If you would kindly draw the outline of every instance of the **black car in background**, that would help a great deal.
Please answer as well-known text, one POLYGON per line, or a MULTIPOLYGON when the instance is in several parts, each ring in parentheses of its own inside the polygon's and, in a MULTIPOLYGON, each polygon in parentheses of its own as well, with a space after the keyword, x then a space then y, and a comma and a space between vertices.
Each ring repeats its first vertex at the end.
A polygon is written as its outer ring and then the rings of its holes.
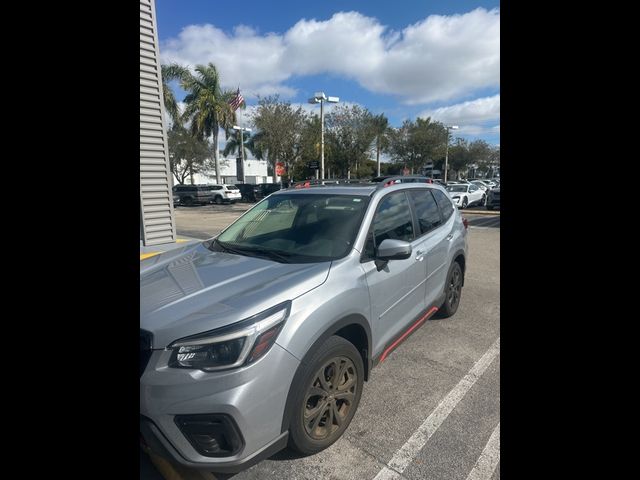
POLYGON ((242 201, 247 202, 256 202, 276 191, 280 190, 283 187, 278 183, 262 183, 258 184, 236 184, 242 195, 242 201))
POLYGON ((199 185, 177 185, 173 187, 174 205, 178 204, 182 205, 205 204, 211 203, 213 199, 213 193, 210 187, 199 185))
POLYGON ((495 208, 500 208, 500 187, 498 186, 489 191, 487 197, 486 202, 486 206, 487 210, 492 210, 495 208))

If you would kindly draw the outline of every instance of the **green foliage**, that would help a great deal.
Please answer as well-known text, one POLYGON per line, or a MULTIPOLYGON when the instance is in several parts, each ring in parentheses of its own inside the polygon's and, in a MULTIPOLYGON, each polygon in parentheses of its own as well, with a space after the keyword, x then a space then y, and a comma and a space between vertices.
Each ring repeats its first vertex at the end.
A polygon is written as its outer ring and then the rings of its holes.
POLYGON ((275 171, 275 162, 284 162, 288 175, 284 177, 286 181, 301 157, 302 147, 302 132, 307 116, 301 107, 295 108, 289 103, 280 101, 276 95, 262 98, 259 97, 258 107, 252 117, 253 124, 258 131, 253 137, 253 145, 260 158, 266 158, 275 171))
POLYGON ((392 160, 405 166, 415 173, 419 173, 427 162, 438 160, 445 155, 447 136, 447 130, 442 123, 418 117, 415 122, 406 119, 400 128, 393 131, 390 136, 389 149, 392 160))
POLYGON ((208 161, 210 154, 209 146, 206 140, 196 138, 183 128, 174 125, 174 127, 168 131, 168 142, 170 166, 172 172, 180 184, 183 184, 188 176, 205 171, 211 167, 208 161))
POLYGON ((370 147, 376 135, 372 127, 373 115, 365 108, 355 105, 338 105, 326 117, 325 144, 329 148, 325 150, 325 164, 341 177, 347 177, 352 171, 356 177, 369 176, 371 173, 365 162, 369 159, 369 153, 370 147))

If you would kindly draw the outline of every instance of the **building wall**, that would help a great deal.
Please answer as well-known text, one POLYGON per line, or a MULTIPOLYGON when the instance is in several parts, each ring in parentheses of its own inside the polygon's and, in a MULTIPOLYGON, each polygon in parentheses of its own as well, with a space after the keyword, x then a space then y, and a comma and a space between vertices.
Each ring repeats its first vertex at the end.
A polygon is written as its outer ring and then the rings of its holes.
POLYGON ((176 236, 171 188, 172 182, 169 164, 162 86, 159 58, 157 28, 154 0, 140 0, 140 200, 141 240, 144 246, 175 242, 176 236))
MULTIPOLYGON (((272 177, 267 175, 267 162, 264 160, 258 160, 253 158, 249 158, 244 161, 245 183, 250 183, 254 184, 261 183, 272 183, 272 177)), ((234 184, 239 183, 237 180, 237 174, 236 161, 235 157, 228 157, 224 158, 220 157, 221 171, 221 176, 224 184, 234 184)), ((194 174, 194 184, 216 184, 216 176, 214 171, 203 174, 194 174)), ((184 183, 190 183, 189 177, 184 183)))

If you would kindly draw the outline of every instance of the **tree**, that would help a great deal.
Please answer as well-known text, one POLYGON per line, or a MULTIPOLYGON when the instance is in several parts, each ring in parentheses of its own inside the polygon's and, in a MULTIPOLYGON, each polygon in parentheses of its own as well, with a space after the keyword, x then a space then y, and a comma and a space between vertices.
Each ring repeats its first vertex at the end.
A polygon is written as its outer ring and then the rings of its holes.
POLYGON ((394 162, 400 163, 409 168, 412 174, 420 172, 427 162, 439 159, 444 159, 447 139, 447 130, 441 122, 432 122, 430 118, 424 119, 418 117, 415 122, 406 119, 400 128, 393 131, 390 135, 389 151, 394 162))
POLYGON ((469 154, 471 158, 471 162, 477 165, 479 169, 485 174, 487 173, 489 169, 491 164, 492 154, 492 148, 486 141, 482 140, 475 140, 469 144, 469 154))
POLYGON ((265 157, 273 170, 277 162, 284 162, 287 172, 292 173, 293 168, 300 158, 301 154, 301 142, 302 127, 305 122, 307 115, 301 107, 295 108, 289 103, 279 101, 279 95, 259 98, 258 107, 252 117, 253 124, 258 131, 253 137, 253 142, 260 158, 265 157))
POLYGON ((389 144, 389 136, 390 130, 388 120, 383 113, 371 118, 371 127, 375 136, 375 141, 377 172, 377 176, 381 176, 380 153, 388 148, 389 144))
POLYGON ((184 184, 186 178, 190 175, 193 184, 193 174, 202 172, 209 167, 207 161, 209 157, 209 147, 206 141, 193 136, 186 130, 178 125, 174 125, 168 132, 168 143, 170 167, 173 174, 180 184, 184 184))
POLYGON ((325 137, 330 151, 330 163, 343 176, 350 178, 353 169, 357 177, 369 176, 372 172, 366 164, 370 147, 374 140, 375 134, 371 127, 373 115, 366 109, 357 105, 348 106, 344 105, 338 105, 326 117, 327 128, 325 137))
POLYGON ((457 137, 453 145, 449 147, 449 168, 455 172, 455 178, 459 180, 459 175, 461 171, 466 171, 466 170, 471 162, 471 157, 469 149, 469 143, 465 140, 457 137))
MULTIPOLYGON (((227 129, 226 134, 227 134, 226 143, 223 153, 224 157, 231 155, 236 155, 240 156, 240 131, 227 129)), ((243 155, 246 160, 248 157, 248 152, 254 153, 254 143, 251 141, 252 137, 249 132, 243 132, 243 155)))
POLYGON ((175 64, 161 65, 161 70, 163 94, 163 101, 166 111, 175 125, 181 125, 182 123, 177 102, 173 92, 168 83, 175 80, 180 80, 188 71, 183 67, 174 63, 175 64))
POLYGON ((188 92, 184 100, 186 104, 185 110, 182 116, 183 121, 190 123, 189 128, 192 134, 198 138, 205 138, 212 137, 212 158, 214 158, 217 183, 221 183, 219 152, 219 131, 221 127, 226 129, 236 123, 236 115, 229 103, 235 92, 221 90, 220 77, 216 68, 213 63, 206 65, 196 65, 194 74, 188 71, 183 72, 180 78, 181 87, 188 92))

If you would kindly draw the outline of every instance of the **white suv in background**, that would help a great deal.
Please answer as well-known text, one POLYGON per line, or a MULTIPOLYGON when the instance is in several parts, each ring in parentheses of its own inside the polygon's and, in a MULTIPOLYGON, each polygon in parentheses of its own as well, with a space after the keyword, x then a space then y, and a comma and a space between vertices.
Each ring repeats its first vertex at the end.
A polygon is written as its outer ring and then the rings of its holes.
POLYGON ((228 185, 224 184, 222 185, 212 185, 211 187, 213 195, 213 203, 217 204, 228 203, 234 203, 240 200, 242 196, 239 189, 234 185, 228 185))

